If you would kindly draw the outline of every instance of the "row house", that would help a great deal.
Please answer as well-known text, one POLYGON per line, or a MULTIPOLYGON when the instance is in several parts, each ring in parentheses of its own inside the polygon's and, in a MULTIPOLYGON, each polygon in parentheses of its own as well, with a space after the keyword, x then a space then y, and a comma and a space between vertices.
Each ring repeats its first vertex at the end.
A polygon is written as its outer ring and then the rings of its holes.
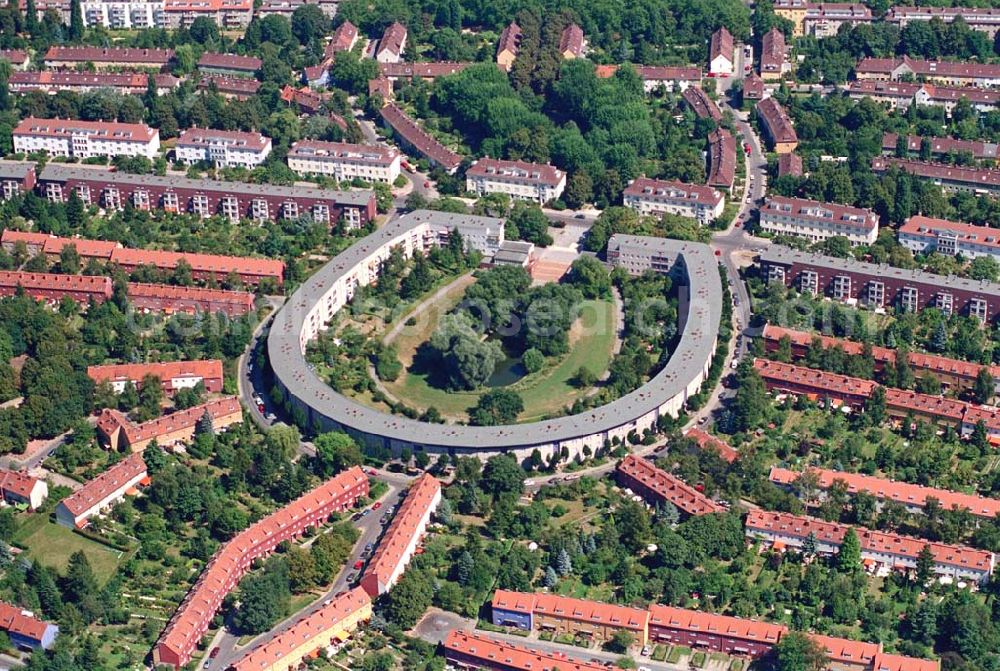
POLYGON ((724 205, 724 198, 721 192, 708 186, 686 184, 678 181, 652 179, 641 177, 632 181, 624 191, 623 196, 624 205, 643 215, 661 216, 667 214, 693 218, 703 225, 708 225, 723 213, 724 205))
POLYGON ((324 175, 332 177, 339 182, 359 179, 371 182, 380 182, 391 184, 400 176, 401 157, 397 150, 382 146, 319 141, 315 140, 301 140, 292 144, 286 159, 290 169, 300 175, 324 175))
POLYGON ((947 164, 880 156, 872 159, 872 170, 877 173, 883 173, 894 167, 910 174, 933 182, 946 192, 996 196, 1000 193, 1000 171, 957 166, 947 164))
POLYGON ((569 23, 563 30, 560 37, 559 53, 563 59, 570 59, 579 58, 584 55, 586 45, 584 33, 581 27, 574 23, 569 23))
MULTIPOLYGON (((693 86, 698 86, 701 81, 701 71, 698 67, 686 66, 658 66, 634 65, 635 72, 643 82, 644 92, 648 94, 661 90, 670 92, 677 91, 685 92, 693 86)), ((619 65, 595 65, 595 75, 601 79, 607 79, 613 76, 619 69, 619 65)))
POLYGON ((30 611, 5 602, 0 602, 0 630, 6 632, 14 648, 28 652, 38 649, 48 650, 52 647, 59 632, 58 626, 39 619, 30 611))
POLYGON ((955 87, 976 86, 989 88, 1000 85, 1000 66, 973 62, 962 62, 913 59, 905 55, 900 58, 863 58, 856 66, 855 73, 857 80, 887 80, 896 81, 906 78, 916 78, 955 87))
POLYGON ((955 107, 960 101, 965 100, 978 112, 988 112, 1000 106, 1000 91, 975 87, 951 87, 926 83, 922 84, 916 83, 868 80, 858 80, 849 83, 846 88, 849 97, 855 100, 870 98, 890 108, 904 111, 912 105, 933 106, 945 107, 946 114, 950 115, 955 107))
POLYGON ((291 20, 296 10, 300 7, 310 4, 317 5, 327 19, 332 21, 336 16, 339 0, 264 0, 255 10, 255 16, 262 17, 270 15, 279 15, 291 20))
MULTIPOLYGON (((66 91, 80 94, 98 90, 108 89, 124 95, 143 95, 148 89, 150 75, 135 73, 96 73, 65 71, 14 71, 7 82, 12 93, 23 94, 34 91, 50 94, 66 91)), ((180 80, 171 74, 152 74, 154 88, 158 96, 174 91, 180 84, 180 80)))
POLYGON ((441 483, 430 474, 424 474, 412 485, 378 543, 377 547, 362 575, 359 584, 372 599, 389 591, 402 575, 406 567, 417 550, 432 516, 441 501, 441 483))
POLYGON ((616 633, 622 631, 632 634, 637 645, 643 646, 647 645, 649 630, 649 612, 640 609, 542 593, 525 593, 496 590, 491 603, 491 622, 497 626, 507 626, 529 631, 535 630, 585 639, 599 645, 611 640, 616 633))
POLYGON ((754 370, 760 375, 769 391, 779 393, 805 396, 813 400, 830 399, 856 409, 861 409, 878 386, 875 382, 815 369, 764 359, 756 358, 753 363, 754 370))
POLYGON ((692 427, 683 436, 695 442, 701 450, 708 450, 716 452, 720 458, 728 463, 733 463, 739 458, 739 452, 726 442, 698 427, 692 427))
POLYGON ((916 254, 938 253, 948 256, 960 256, 968 260, 986 256, 1000 261, 1000 231, 991 227, 960 223, 917 215, 906 220, 899 230, 898 237, 899 243, 916 254))
POLYGON ((227 131, 211 129, 201 129, 196 127, 184 131, 177 140, 175 146, 176 160, 187 165, 203 162, 211 163, 217 167, 228 168, 240 167, 251 169, 261 164, 271 152, 272 144, 271 139, 257 132, 227 131))
POLYGON ((169 212, 192 213, 204 217, 222 215, 234 222, 244 218, 259 221, 306 218, 333 225, 342 220, 348 229, 359 228, 376 215, 374 193, 369 190, 343 191, 310 187, 283 186, 167 176, 127 174, 121 172, 51 164, 42 169, 36 189, 49 201, 64 202, 68 200, 70 192, 74 190, 86 204, 98 205, 108 211, 120 209, 127 203, 140 210, 162 209, 169 212))
POLYGON ((738 152, 736 140, 729 131, 723 128, 718 128, 709 134, 707 158, 708 162, 707 185, 714 188, 732 190, 734 184, 738 152))
POLYGON ((499 38, 495 60, 498 66, 506 72, 510 72, 519 51, 522 33, 520 26, 516 22, 512 22, 503 29, 499 38))
POLYGON ((319 651, 346 641, 361 625, 368 622, 372 615, 372 603, 370 597, 361 588, 354 588, 326 601, 321 608, 301 618, 266 642, 250 650, 229 665, 228 671, 253 671, 287 669, 294 669, 314 658, 319 651))
POLYGON ((685 89, 682 94, 682 98, 686 105, 700 118, 709 118, 717 122, 722 121, 722 115, 716 103, 706 94, 704 90, 696 86, 692 86, 685 89))
POLYGON ((37 273, 13 271, 0 271, 0 297, 7 297, 15 295, 21 291, 36 300, 55 305, 66 297, 86 306, 91 300, 99 304, 112 296, 112 282, 110 277, 75 275, 66 275, 51 273, 37 273))
POLYGON ((406 27, 398 22, 394 22, 385 29, 382 37, 379 41, 374 57, 380 63, 398 63, 401 61, 406 45, 408 33, 406 27))
POLYGON ((231 317, 238 317, 254 311, 254 294, 241 291, 232 291, 160 284, 151 284, 131 282, 127 286, 127 293, 129 301, 136 310, 148 313, 153 312, 171 314, 214 314, 221 313, 231 317))
POLYGON ((645 459, 629 454, 618 465, 616 471, 616 479, 619 485, 642 497, 653 506, 669 503, 688 516, 694 516, 725 512, 725 506, 711 499, 670 473, 657 467, 645 459))
POLYGON ((28 117, 20 121, 13 131, 14 152, 27 153, 44 152, 53 156, 65 156, 80 159, 96 157, 141 156, 152 160, 159 156, 160 144, 159 131, 141 123, 134 124, 97 121, 82 121, 28 117))
POLYGON ((255 57, 221 53, 205 52, 197 62, 197 68, 203 74, 230 77, 246 77, 253 78, 261 67, 262 63, 261 59, 255 57))
POLYGON ((449 667, 463 671, 538 671, 542 669, 557 669, 561 671, 623 671, 618 667, 605 665, 596 661, 587 662, 581 659, 575 659, 557 651, 538 650, 480 634, 452 629, 440 645, 449 667))
POLYGON ((0 469, 0 497, 3 501, 12 506, 22 506, 31 511, 39 509, 44 503, 48 496, 48 487, 46 481, 30 476, 25 472, 0 469))
POLYGON ((882 154, 887 155, 895 155, 900 147, 905 148, 906 158, 914 158, 924 151, 925 146, 932 156, 940 158, 950 156, 956 156, 967 153, 977 160, 996 162, 1000 159, 998 151, 998 144, 976 140, 963 140, 951 138, 913 135, 904 136, 901 146, 899 134, 893 133, 884 133, 882 144, 882 154))
POLYGON ((200 383, 207 393, 221 393, 223 386, 223 369, 221 359, 204 360, 129 364, 93 365, 87 367, 87 374, 96 384, 109 383, 116 393, 122 393, 130 383, 137 389, 141 388, 145 376, 153 376, 159 380, 165 395, 172 396, 181 389, 195 388, 200 383))
POLYGON ((852 304, 860 304, 876 310, 897 308, 909 311, 919 311, 931 307, 938 309, 947 315, 958 314, 971 316, 984 323, 992 323, 1000 311, 1000 284, 951 276, 945 276, 918 270, 897 268, 884 264, 872 264, 850 259, 844 259, 772 246, 758 256, 763 275, 769 281, 779 281, 804 293, 816 296, 825 296, 852 304))
MULTIPOLYGON (((849 357, 865 357, 866 347, 863 343, 825 335, 791 329, 768 323, 763 329, 762 338, 767 352, 774 353, 781 349, 783 341, 787 341, 792 357, 797 360, 806 357, 812 348, 817 347, 825 350, 839 348, 849 357)), ((909 365, 918 377, 929 376, 936 378, 943 389, 963 393, 971 391, 974 387, 978 376, 984 365, 916 351, 911 351, 906 354, 909 365)), ((876 345, 868 345, 867 349, 873 361, 876 374, 881 374, 887 365, 894 365, 898 357, 898 350, 876 345)), ((1000 394, 1000 366, 988 364, 987 369, 994 378, 996 392, 1000 394)))
POLYGON ((913 22, 937 19, 947 24, 960 17, 971 28, 975 30, 988 33, 990 39, 994 39, 1000 26, 1000 8, 984 7, 952 7, 930 6, 893 6, 887 11, 884 17, 885 21, 903 28, 913 22))
POLYGON ((491 159, 487 157, 474 162, 466 171, 466 189, 480 197, 492 193, 505 194, 516 200, 527 200, 542 204, 559 199, 566 186, 566 173, 550 165, 525 162, 491 159))
POLYGON ((112 68, 117 69, 133 69, 140 68, 158 70, 166 70, 174 59, 174 50, 168 49, 110 47, 68 46, 51 46, 44 56, 44 63, 47 68, 73 68, 91 63, 97 70, 112 68))
MULTIPOLYGON (((909 571, 916 570, 918 556, 925 547, 929 547, 934 557, 934 573, 941 577, 985 583, 992 574, 995 562, 993 553, 964 546, 949 545, 860 527, 853 527, 861 543, 862 562, 871 570, 883 569, 909 571)), ((811 535, 816 541, 817 551, 821 554, 836 555, 850 526, 809 517, 754 509, 749 512, 745 524, 745 533, 748 539, 765 541, 775 548, 801 548, 811 535)))
POLYGON ((213 22, 221 28, 231 30, 243 30, 248 26, 253 16, 253 0, 164 0, 164 23, 163 28, 170 30, 177 30, 190 28, 195 19, 203 17, 213 22))
POLYGON ((776 165, 777 177, 785 176, 802 177, 804 173, 803 166, 803 161, 802 157, 794 153, 788 153, 779 155, 776 165))
POLYGON ((767 198, 760 210, 760 230, 776 235, 786 235, 804 238, 814 243, 823 241, 835 236, 848 238, 852 246, 869 245, 875 242, 878 236, 879 224, 878 215, 871 210, 832 203, 823 203, 803 199, 775 196, 767 198))
POLYGON ((345 512, 356 505, 359 498, 369 494, 369 481, 361 469, 354 466, 329 480, 239 533, 215 553, 168 623, 154 647, 152 657, 154 666, 164 664, 179 670, 191 660, 226 595, 235 588, 256 560, 269 556, 281 542, 295 540, 309 528, 316 528, 326 523, 332 514, 345 512))
POLYGON ((779 154, 793 152, 797 146, 798 140, 793 123, 782 106, 773 98, 765 98, 756 104, 755 108, 761 128, 774 151, 779 154))
POLYGON ((0 160, 0 200, 4 201, 12 199, 19 195, 34 190, 36 179, 35 164, 27 162, 0 160))
POLYGON ((809 2, 805 0, 777 0, 774 4, 774 13, 791 21, 793 25, 793 37, 811 35, 820 38, 836 35, 843 25, 853 26, 865 23, 871 23, 873 19, 871 10, 862 3, 835 3, 809 2))
POLYGON ((133 453, 112 466, 61 501, 56 508, 56 522, 71 529, 86 527, 89 519, 112 508, 123 500, 127 494, 135 494, 139 486, 147 486, 150 482, 146 465, 140 453, 133 453))
POLYGON ((432 81, 438 78, 459 73, 476 63, 470 62, 440 61, 436 62, 395 62, 379 63, 380 75, 392 82, 419 79, 426 81, 432 81))
POLYGON ((114 451, 140 453, 154 442, 165 448, 176 447, 193 439, 200 419, 206 414, 211 418, 214 430, 218 430, 243 421, 242 408, 237 397, 230 396, 217 399, 138 424, 131 421, 125 414, 113 409, 104 409, 98 417, 97 432, 102 444, 114 451))
POLYGON ((757 659, 770 651, 789 630, 784 625, 774 624, 753 620, 662 605, 654 604, 649 607, 649 634, 651 642, 687 647, 693 650, 709 651, 757 659))
POLYGON ((18 71, 26 70, 30 62, 30 59, 27 51, 18 49, 0 49, 0 60, 5 60, 10 64, 13 70, 18 71))
MULTIPOLYGON (((965 510, 977 517, 992 520, 1000 513, 1000 503, 998 499, 892 480, 870 475, 810 467, 809 471, 820 490, 819 499, 823 498, 823 493, 839 483, 850 494, 866 493, 876 498, 880 505, 888 501, 900 504, 911 514, 923 514, 930 504, 941 510, 965 510)), ((779 486, 790 489, 803 473, 775 466, 770 469, 769 480, 779 486)))
POLYGON ((255 258, 157 250, 140 250, 125 248, 118 242, 92 240, 81 238, 68 238, 51 235, 7 229, 0 236, 0 244, 8 253, 13 252, 19 242, 24 242, 28 253, 33 256, 43 252, 51 262, 57 262, 64 247, 73 245, 81 259, 86 262, 93 260, 105 264, 115 264, 130 273, 141 267, 152 267, 165 272, 174 272, 181 262, 188 264, 193 279, 221 281, 230 275, 236 275, 244 284, 257 285, 264 278, 271 278, 279 285, 283 282, 284 265, 282 261, 255 258))
POLYGON ((211 75, 202 75, 198 82, 198 90, 217 93, 226 99, 247 100, 256 95, 261 85, 260 81, 246 77, 211 75))
POLYGON ((387 102, 380 111, 383 121, 390 127, 402 144, 422 155, 433 165, 440 167, 450 174, 455 174, 463 159, 456 153, 448 149, 435 139, 393 102, 387 102))
POLYGON ((766 33, 762 39, 762 43, 760 59, 760 76, 765 81, 773 81, 780 80, 791 68, 787 55, 787 48, 784 33, 776 27, 766 33))
POLYGON ((710 39, 709 52, 709 74, 714 75, 732 75, 735 67, 735 53, 734 38, 724 25, 713 33, 710 39))

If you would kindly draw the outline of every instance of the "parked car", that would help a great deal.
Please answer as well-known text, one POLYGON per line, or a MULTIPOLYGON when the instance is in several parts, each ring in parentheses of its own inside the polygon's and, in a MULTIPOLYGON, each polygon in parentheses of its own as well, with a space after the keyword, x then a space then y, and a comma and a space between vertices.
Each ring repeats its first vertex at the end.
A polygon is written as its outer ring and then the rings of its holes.
POLYGON ((372 507, 373 510, 376 510, 380 508, 382 504, 381 503, 381 502, 376 501, 372 507))
POLYGON ((353 567, 354 569, 359 571, 363 568, 364 564, 364 561, 359 559, 359 560, 354 563, 353 567))

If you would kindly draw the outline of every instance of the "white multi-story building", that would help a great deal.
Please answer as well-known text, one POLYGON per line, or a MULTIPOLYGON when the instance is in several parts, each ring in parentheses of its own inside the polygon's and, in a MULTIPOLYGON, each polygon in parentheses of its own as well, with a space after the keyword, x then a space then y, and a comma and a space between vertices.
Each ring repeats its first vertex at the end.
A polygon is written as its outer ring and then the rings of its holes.
POLYGON ((189 27, 197 17, 205 17, 211 20, 222 28, 235 29, 245 28, 251 21, 253 14, 253 0, 164 0, 163 13, 164 18, 162 27, 173 30, 189 27))
POLYGON ((316 141, 312 140, 304 140, 293 143, 287 155, 287 162, 291 170, 299 174, 318 174, 330 176, 341 182, 357 178, 369 181, 377 181, 392 184, 400 174, 401 157, 397 150, 383 146, 316 141))
POLYGON ((51 155, 66 156, 82 159, 100 156, 114 157, 119 156, 142 156, 152 159, 159 155, 160 144, 158 131, 143 124, 130 124, 107 122, 96 122, 54 119, 41 119, 30 117, 21 121, 13 132, 14 151, 22 153, 45 152, 51 155))
POLYGON ((644 215, 658 215, 669 214, 694 218, 703 224, 708 224, 723 213, 724 199, 722 192, 707 186, 686 184, 681 182, 658 180, 642 177, 633 181, 624 191, 624 205, 644 215))
POLYGON ((177 161, 190 165, 199 162, 208 162, 220 167, 235 167, 252 168, 262 163, 271 152, 272 144, 271 139, 257 132, 225 131, 209 129, 192 128, 184 131, 178 139, 175 148, 177 161))
POLYGON ((165 21, 163 7, 163 0, 85 0, 80 4, 85 25, 90 26, 101 26, 111 29, 149 29, 163 26, 165 21))
POLYGON ((846 237, 854 246, 874 243, 878 235, 878 216, 871 210, 809 200, 774 196, 767 199, 760 211, 760 227, 763 231, 778 235, 788 235, 805 238, 813 242, 819 242, 835 236, 846 237))
POLYGON ((915 253, 927 253, 934 252, 950 256, 960 255, 967 259, 973 259, 983 256, 988 256, 1000 261, 1000 230, 993 228, 960 223, 918 215, 909 218, 900 228, 898 237, 901 244, 915 253))
POLYGON ((483 158, 474 163, 466 172, 466 189, 480 196, 490 193, 502 193, 521 200, 530 200, 542 204, 559 198, 566 187, 566 174, 551 165, 483 158))

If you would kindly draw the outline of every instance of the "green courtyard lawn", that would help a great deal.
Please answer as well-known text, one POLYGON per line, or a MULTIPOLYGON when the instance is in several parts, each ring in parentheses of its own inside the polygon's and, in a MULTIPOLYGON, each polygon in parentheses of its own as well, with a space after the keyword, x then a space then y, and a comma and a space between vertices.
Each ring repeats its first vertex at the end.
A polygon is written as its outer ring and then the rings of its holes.
MULTIPOLYGON (((570 352, 539 372, 527 376, 505 388, 520 393, 526 409, 518 419, 522 421, 536 421, 547 415, 557 413, 589 391, 575 388, 570 382, 581 367, 585 367, 599 377, 606 371, 610 363, 617 330, 614 305, 608 301, 590 300, 582 303, 581 316, 570 332, 570 352)), ((466 421, 468 410, 488 388, 470 392, 454 392, 432 387, 428 382, 427 375, 405 371, 395 382, 384 384, 387 390, 405 403, 422 411, 433 405, 444 417, 466 421)), ((414 352, 430 335, 436 327, 436 320, 426 320, 416 332, 402 334, 394 340, 402 362, 407 366, 412 362, 414 352)), ((445 304, 435 313, 442 314, 459 301, 460 296, 450 292, 442 299, 445 304)))
POLYGON ((45 565, 63 572, 68 564, 70 556, 77 551, 83 551, 99 581, 103 584, 114 574, 123 553, 86 538, 50 520, 47 515, 35 514, 28 517, 21 524, 14 538, 15 544, 25 548, 25 555, 30 559, 36 559, 45 565))

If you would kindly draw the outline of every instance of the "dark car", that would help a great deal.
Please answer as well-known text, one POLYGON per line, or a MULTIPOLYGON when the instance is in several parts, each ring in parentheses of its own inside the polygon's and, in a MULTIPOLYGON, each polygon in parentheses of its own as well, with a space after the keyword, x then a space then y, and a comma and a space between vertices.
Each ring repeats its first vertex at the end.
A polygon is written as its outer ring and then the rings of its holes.
POLYGON ((221 647, 216 647, 210 652, 209 657, 210 659, 214 659, 219 655, 221 651, 221 647))

